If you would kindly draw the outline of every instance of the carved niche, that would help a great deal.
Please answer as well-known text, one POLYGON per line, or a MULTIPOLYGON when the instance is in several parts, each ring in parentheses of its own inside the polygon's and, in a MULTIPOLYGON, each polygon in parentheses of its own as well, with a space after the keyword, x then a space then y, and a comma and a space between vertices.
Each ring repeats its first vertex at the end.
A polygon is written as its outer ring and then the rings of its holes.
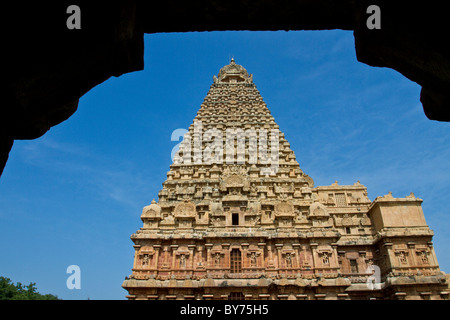
POLYGON ((183 202, 178 204, 175 208, 174 213, 175 218, 180 218, 184 219, 189 218, 196 218, 196 208, 194 203, 190 202, 183 202))
POLYGON ((296 254, 294 250, 288 249, 286 249, 281 252, 284 262, 284 267, 286 268, 290 268, 294 267, 294 258, 296 254))
POLYGON ((216 201, 212 201, 214 202, 211 202, 211 213, 209 217, 209 221, 212 227, 221 227, 225 226, 226 217, 224 213, 223 207, 221 202, 216 201))
POLYGON ((174 213, 174 217, 175 219, 178 223, 178 227, 181 228, 191 228, 193 222, 196 218, 197 214, 196 213, 196 209, 195 204, 189 201, 185 201, 183 202, 178 204, 175 208, 174 213))
POLYGON ((330 249, 318 249, 317 252, 322 266, 330 266, 331 262, 332 250, 330 249))
POLYGON ((151 265, 153 260, 153 256, 155 255, 155 250, 152 248, 141 248, 138 255, 142 266, 144 268, 150 268, 151 265))
POLYGON ((395 255, 397 258, 399 264, 402 265, 407 265, 408 263, 408 252, 405 250, 403 250, 399 249, 401 250, 396 250, 394 251, 395 255))
POLYGON ((416 249, 416 254, 420 260, 422 265, 428 265, 430 264, 429 257, 429 253, 427 249, 418 249, 417 251, 416 249))
POLYGON ((284 200, 286 201, 280 201, 274 205, 274 211, 275 217, 291 217, 293 218, 295 216, 294 207, 293 203, 290 201, 284 200))
POLYGON ((328 212, 327 213, 327 208, 322 204, 319 202, 314 202, 310 207, 309 217, 323 218, 327 218, 330 216, 328 212))
POLYGON ((177 267, 182 268, 182 269, 187 267, 187 262, 189 258, 190 254, 190 251, 186 248, 183 247, 179 248, 174 252, 176 256, 177 263, 177 267))
POLYGON ((310 206, 309 211, 308 219, 312 220, 314 228, 315 227, 327 227, 332 226, 333 222, 333 220, 330 216, 326 207, 326 206, 319 202, 315 202, 310 206))
POLYGON ((249 187, 250 187, 247 170, 245 167, 236 165, 231 166, 226 166, 224 169, 222 174, 220 178, 220 183, 219 187, 221 191, 226 191, 229 189, 241 189, 244 191, 249 191, 249 187))
POLYGON ((291 227, 295 216, 294 206, 292 202, 288 200, 284 200, 277 202, 274 206, 274 215, 279 227, 291 227))

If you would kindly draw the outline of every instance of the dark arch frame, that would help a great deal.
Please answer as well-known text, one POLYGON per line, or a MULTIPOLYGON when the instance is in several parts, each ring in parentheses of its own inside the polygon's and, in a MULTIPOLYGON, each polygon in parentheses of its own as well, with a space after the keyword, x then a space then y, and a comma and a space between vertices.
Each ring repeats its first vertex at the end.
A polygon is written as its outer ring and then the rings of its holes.
POLYGON ((143 69, 143 33, 236 30, 319 30, 338 29, 354 31, 356 53, 358 61, 374 66, 392 68, 422 86, 421 99, 425 114, 431 120, 450 121, 450 50, 445 41, 449 29, 445 10, 434 3, 413 4, 409 1, 369 0, 267 0, 256 1, 236 0, 194 0, 190 1, 172 0, 158 2, 141 0, 95 1, 81 0, 77 2, 81 10, 81 30, 68 30, 66 26, 67 8, 73 2, 64 0, 57 3, 29 3, 20 1, 8 2, 2 9, 7 13, 3 20, 8 28, 4 41, 5 68, 3 74, 8 83, 3 89, 3 101, 0 110, 0 175, 3 169, 15 139, 37 139, 52 127, 67 119, 76 111, 79 98, 92 88, 111 77, 143 69), (378 5, 381 9, 381 29, 369 30, 366 25, 367 9, 371 5, 378 5))

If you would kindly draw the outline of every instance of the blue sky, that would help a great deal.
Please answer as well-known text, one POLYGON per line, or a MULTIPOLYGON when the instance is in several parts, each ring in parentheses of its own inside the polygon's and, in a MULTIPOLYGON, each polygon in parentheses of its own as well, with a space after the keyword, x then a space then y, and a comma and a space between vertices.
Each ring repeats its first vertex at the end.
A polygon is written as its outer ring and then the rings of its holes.
POLYGON ((171 149, 179 142, 170 140, 173 129, 189 128, 212 82, 212 76, 233 57, 251 73, 260 92, 295 153, 303 171, 314 179, 315 185, 352 184, 359 180, 367 187, 370 199, 393 192, 394 197, 404 197, 412 192, 424 200, 423 207, 428 225, 435 232, 434 243, 441 269, 450 273, 450 203, 447 199, 450 192, 450 124, 427 120, 419 100, 420 86, 391 69, 370 67, 356 60, 352 31, 330 31, 266 32, 226 32, 145 35, 145 70, 108 79, 81 98, 77 113, 36 140, 15 142, 0 182, 0 274, 22 283, 36 282, 39 292, 55 294, 64 299, 124 299, 126 292, 120 284, 131 272, 134 251, 129 236, 142 226, 140 216, 143 207, 156 197, 169 169, 171 149), (81 267, 81 290, 70 290, 66 288, 67 267, 74 264, 81 267))

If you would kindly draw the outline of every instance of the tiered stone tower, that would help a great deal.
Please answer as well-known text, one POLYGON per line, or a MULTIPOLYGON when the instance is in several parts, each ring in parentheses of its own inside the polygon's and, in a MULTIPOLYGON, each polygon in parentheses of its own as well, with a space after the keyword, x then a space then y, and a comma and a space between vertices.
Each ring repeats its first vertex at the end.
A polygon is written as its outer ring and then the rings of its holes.
POLYGON ((294 154, 264 102, 252 79, 245 69, 231 60, 230 64, 222 68, 213 83, 170 168, 157 202, 153 200, 142 212, 143 227, 131 236, 135 250, 132 273, 122 285, 129 292, 128 299, 447 299, 449 278, 440 271, 431 240, 433 234, 426 224, 419 199, 412 194, 404 198, 394 198, 391 194, 369 201, 366 188, 358 182, 349 186, 340 186, 337 182, 329 186, 315 187, 312 179, 301 170, 294 154))

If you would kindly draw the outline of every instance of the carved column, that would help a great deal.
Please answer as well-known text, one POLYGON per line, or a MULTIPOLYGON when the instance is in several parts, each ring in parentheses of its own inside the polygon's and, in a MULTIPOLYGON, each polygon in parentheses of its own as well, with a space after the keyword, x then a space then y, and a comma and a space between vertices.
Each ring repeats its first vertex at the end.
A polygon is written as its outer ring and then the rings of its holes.
MULTIPOLYGON (((315 270, 317 265, 321 265, 317 263, 319 258, 317 253, 317 249, 318 245, 317 243, 310 243, 311 252, 312 258, 312 266, 311 266, 313 270, 315 270)), ((315 271, 314 272, 315 274, 315 271)))
POLYGON ((407 244, 409 256, 410 256, 410 261, 409 259, 410 265, 409 263, 408 267, 416 267, 419 265, 417 261, 417 255, 414 249, 415 249, 415 243, 413 242, 408 242, 407 244))
POLYGON ((193 245, 188 245, 188 248, 190 252, 190 257, 189 257, 191 261, 190 263, 192 271, 193 269, 194 271, 195 263, 194 265, 195 261, 194 257, 195 247, 197 246, 193 245))
MULTIPOLYGON (((330 260, 330 266, 336 269, 336 273, 339 268, 339 261, 337 251, 337 247, 338 247, 337 243, 331 243, 332 251, 332 260, 334 261, 332 265, 330 260)), ((364 260, 363 262, 365 263, 364 260)), ((365 268, 364 269, 365 271, 365 268)))
POLYGON ((136 269, 137 265, 138 256, 138 252, 141 246, 139 245, 133 245, 133 246, 135 250, 134 258, 133 269, 136 269))
POLYGON ((302 269, 304 266, 308 266, 312 267, 309 262, 307 258, 307 245, 301 245, 300 248, 300 252, 301 256, 300 261, 302 269))
POLYGON ((266 244, 264 243, 258 243, 258 248, 259 246, 260 252, 259 263, 257 263, 257 266, 268 267, 265 264, 265 255, 264 253, 266 244))
POLYGON ((211 253, 211 249, 213 245, 214 244, 205 244, 205 246, 207 249, 207 255, 206 268, 211 268, 211 256, 210 258, 211 253))
POLYGON ((244 267, 244 268, 249 266, 248 263, 248 259, 247 255, 249 244, 247 243, 243 243, 241 244, 242 250, 242 267, 244 267))
POLYGON ((283 244, 275 244, 275 245, 277 252, 277 267, 278 269, 282 268, 282 263, 281 250, 283 246, 283 244))
POLYGON ((179 268, 176 268, 176 251, 178 247, 178 245, 172 245, 170 246, 172 250, 172 254, 171 269, 174 270, 179 268))
POLYGON ((272 250, 272 246, 270 243, 267 248, 268 248, 268 254, 269 258, 268 263, 268 268, 272 268, 274 267, 273 254, 272 250))
POLYGON ((433 267, 438 267, 437 257, 436 256, 435 251, 433 247, 433 243, 431 241, 427 243, 428 247, 430 251, 429 252, 429 265, 433 267))
POLYGON ((392 249, 393 244, 389 242, 388 243, 384 243, 384 248, 386 251, 387 255, 387 259, 385 259, 386 264, 386 268, 385 272, 389 271, 387 270, 392 270, 394 266, 398 265, 398 262, 394 262, 396 261, 396 259, 395 255, 392 249))
POLYGON ((231 267, 230 258, 230 249, 229 251, 230 244, 228 243, 223 243, 222 246, 222 250, 224 257, 224 258, 220 265, 221 265, 221 268, 228 269, 232 268, 231 267))
POLYGON ((159 257, 161 246, 162 245, 153 245, 153 249, 154 248, 156 252, 155 253, 155 257, 154 261, 155 259, 154 265, 156 269, 159 269, 158 265, 159 261, 159 257))
POLYGON ((204 266, 203 265, 203 247, 204 246, 200 245, 197 247, 198 257, 199 257, 198 262, 199 262, 198 265, 201 266, 206 267, 204 266))
POLYGON ((162 268, 169 268, 169 255, 168 250, 169 250, 167 246, 164 246, 163 249, 163 254, 164 252, 163 257, 162 268))
POLYGON ((300 244, 297 244, 296 243, 292 244, 292 245, 294 249, 295 253, 296 268, 299 269, 301 268, 300 259, 300 244))

